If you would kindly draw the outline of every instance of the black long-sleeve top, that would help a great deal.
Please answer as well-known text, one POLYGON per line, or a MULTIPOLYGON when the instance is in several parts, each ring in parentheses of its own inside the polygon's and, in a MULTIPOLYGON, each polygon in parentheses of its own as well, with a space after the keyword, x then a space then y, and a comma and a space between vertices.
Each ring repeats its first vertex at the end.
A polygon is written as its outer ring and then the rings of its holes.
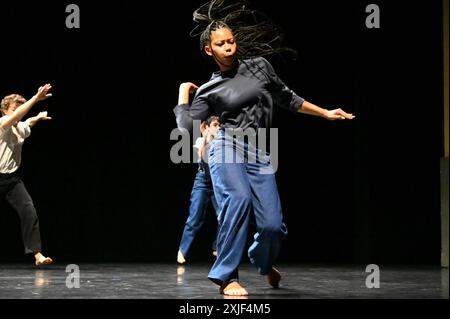
POLYGON ((274 105, 297 112, 305 100, 287 87, 277 75, 271 65, 265 58, 259 58, 240 61, 238 67, 230 71, 213 73, 210 81, 200 87, 197 91, 191 104, 181 104, 176 106, 174 110, 178 127, 192 131, 193 120, 204 120, 213 115, 218 115, 223 128, 240 128, 245 129, 270 128, 274 105))

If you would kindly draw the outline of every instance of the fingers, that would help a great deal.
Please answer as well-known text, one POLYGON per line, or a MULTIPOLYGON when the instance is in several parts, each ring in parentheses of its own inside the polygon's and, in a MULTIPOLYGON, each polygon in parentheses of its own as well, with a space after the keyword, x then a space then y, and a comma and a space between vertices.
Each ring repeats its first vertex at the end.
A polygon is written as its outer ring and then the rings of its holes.
POLYGON ((53 87, 49 84, 46 84, 44 87, 44 91, 47 95, 47 92, 53 87))
POLYGON ((192 83, 191 84, 191 85, 189 89, 190 94, 191 93, 197 90, 198 88, 198 86, 192 83))
POLYGON ((355 118, 356 117, 352 115, 354 114, 348 113, 346 112, 339 108, 339 109, 336 110, 335 115, 336 116, 335 119, 338 119, 343 120, 347 119, 351 120, 355 118))
POLYGON ((46 84, 42 86, 40 86, 38 91, 43 92, 41 91, 46 91, 50 90, 52 86, 50 84, 46 84))
POLYGON ((184 82, 186 83, 182 83, 181 86, 184 86, 197 89, 198 87, 197 85, 191 82, 184 82))
POLYGON ((37 116, 37 119, 40 120, 50 120, 53 118, 48 116, 48 112, 46 111, 42 111, 44 112, 40 112, 37 116))
POLYGON ((44 85, 39 87, 38 91, 36 95, 37 98, 39 102, 39 100, 43 100, 47 98, 52 96, 52 94, 47 92, 52 88, 51 84, 46 84, 44 85))
POLYGON ((187 82, 186 84, 193 88, 197 88, 196 89, 199 87, 197 85, 191 82, 187 82))

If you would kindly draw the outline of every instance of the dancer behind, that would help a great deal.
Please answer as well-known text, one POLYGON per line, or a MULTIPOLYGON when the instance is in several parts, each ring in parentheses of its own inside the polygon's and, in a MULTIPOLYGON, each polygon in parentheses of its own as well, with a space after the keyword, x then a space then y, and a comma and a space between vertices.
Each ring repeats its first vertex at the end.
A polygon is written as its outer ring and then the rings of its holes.
POLYGON ((281 33, 265 16, 247 8, 246 1, 234 1, 214 0, 198 8, 194 13, 194 20, 199 23, 195 30, 200 36, 201 49, 217 63, 219 72, 214 72, 210 81, 199 88, 194 83, 184 83, 180 85, 179 105, 174 108, 178 126, 191 130, 193 120, 204 120, 211 114, 217 114, 220 118, 222 126, 208 153, 208 158, 214 191, 219 207, 218 255, 214 264, 208 275, 209 279, 220 286, 219 292, 226 295, 245 296, 249 293, 239 283, 238 268, 245 249, 250 219, 256 223, 256 232, 253 243, 248 250, 248 256, 261 275, 265 275, 270 285, 275 288, 279 286, 281 276, 278 270, 273 267, 280 249, 281 241, 287 234, 287 229, 282 220, 281 206, 274 173, 266 174, 270 169, 270 157, 251 143, 232 140, 233 130, 269 128, 271 123, 273 104, 293 111, 322 117, 329 120, 354 119, 353 115, 347 113, 340 109, 328 110, 317 106, 303 99, 287 87, 277 75, 269 62, 261 56, 285 50, 279 41, 281 33), (236 162, 224 163, 224 155, 235 152, 236 162), (248 157, 258 158, 255 164, 244 160, 244 155, 236 150, 246 150, 248 157), (193 101, 189 104, 189 94, 196 91, 193 101))
POLYGON ((44 256, 41 252, 41 242, 38 217, 33 202, 24 185, 18 173, 21 162, 21 155, 23 142, 31 133, 31 128, 42 120, 50 120, 51 118, 47 116, 47 112, 40 112, 37 116, 31 117, 24 121, 20 121, 38 101, 44 100, 53 94, 48 93, 51 88, 50 83, 38 88, 38 92, 27 102, 22 96, 15 94, 9 95, 3 98, 1 102, 0 135, 0 200, 5 199, 17 213, 20 217, 22 237, 25 249, 25 254, 34 253, 36 266, 48 265, 53 262, 51 258, 44 256))
MULTIPOLYGON (((218 209, 214 194, 208 167, 207 162, 201 159, 205 159, 205 150, 211 141, 215 136, 220 126, 219 118, 215 116, 211 116, 202 123, 200 128, 202 133, 202 137, 198 138, 194 147, 198 149, 199 165, 192 189, 190 202, 189 215, 186 221, 177 256, 177 262, 180 264, 184 264, 189 250, 194 239, 205 220, 205 214, 210 200, 216 213, 218 209)), ((215 238, 213 245, 213 255, 217 256, 216 240, 215 238)))

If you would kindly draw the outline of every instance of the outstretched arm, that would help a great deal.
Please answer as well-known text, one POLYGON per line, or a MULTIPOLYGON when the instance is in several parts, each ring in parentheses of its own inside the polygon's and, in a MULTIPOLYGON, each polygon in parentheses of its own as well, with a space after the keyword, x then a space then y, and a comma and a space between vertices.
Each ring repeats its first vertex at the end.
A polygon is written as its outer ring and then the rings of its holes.
POLYGON ((7 117, 7 119, 0 124, 0 128, 4 129, 9 127, 13 125, 17 122, 21 120, 30 110, 38 101, 44 100, 53 95, 50 93, 48 93, 51 88, 51 84, 47 84, 40 87, 35 95, 29 100, 20 106, 15 110, 11 116, 7 117))
POLYGON ((344 120, 346 119, 351 120, 355 118, 355 116, 346 112, 339 108, 340 109, 329 110, 322 108, 307 101, 304 101, 298 110, 298 112, 315 116, 319 116, 329 120, 344 120))
POLYGON ((267 70, 267 74, 271 84, 270 89, 270 93, 271 93, 275 103, 281 107, 297 112, 322 117, 329 120, 343 120, 356 118, 351 114, 347 113, 341 109, 329 110, 320 107, 305 100, 290 89, 284 83, 278 76, 269 62, 265 58, 261 58, 264 66, 267 70))
POLYGON ((25 121, 30 128, 31 128, 37 123, 42 120, 51 120, 51 117, 46 116, 48 115, 47 111, 43 112, 40 112, 37 116, 31 117, 29 118, 25 121))

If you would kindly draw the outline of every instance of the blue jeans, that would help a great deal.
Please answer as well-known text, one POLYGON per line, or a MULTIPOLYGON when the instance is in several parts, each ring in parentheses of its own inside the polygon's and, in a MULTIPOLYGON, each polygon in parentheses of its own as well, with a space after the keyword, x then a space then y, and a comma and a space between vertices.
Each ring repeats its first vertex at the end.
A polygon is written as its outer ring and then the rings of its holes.
MULTIPOLYGON (((179 248, 185 258, 188 254, 189 250, 196 235, 203 224, 205 219, 205 214, 207 210, 210 200, 217 215, 218 209, 210 177, 200 165, 196 175, 192 189, 190 202, 189 215, 186 221, 179 248)), ((216 250, 216 239, 213 244, 213 249, 216 250)))
POLYGON ((282 220, 282 211, 274 173, 266 173, 272 172, 269 160, 269 156, 250 144, 237 141, 233 146, 233 141, 226 137, 225 133, 222 129, 213 141, 208 156, 211 177, 217 202, 219 206, 218 221, 219 226, 217 240, 218 256, 208 276, 214 282, 218 284, 231 281, 238 280, 238 269, 246 245, 250 221, 254 221, 256 226, 253 243, 248 250, 248 255, 252 263, 262 275, 268 274, 276 260, 281 246, 281 241, 287 236, 287 229, 282 220), (249 161, 243 154, 247 150, 247 158, 257 158, 253 161, 249 161), (230 162, 227 155, 233 154, 234 160, 230 162))

